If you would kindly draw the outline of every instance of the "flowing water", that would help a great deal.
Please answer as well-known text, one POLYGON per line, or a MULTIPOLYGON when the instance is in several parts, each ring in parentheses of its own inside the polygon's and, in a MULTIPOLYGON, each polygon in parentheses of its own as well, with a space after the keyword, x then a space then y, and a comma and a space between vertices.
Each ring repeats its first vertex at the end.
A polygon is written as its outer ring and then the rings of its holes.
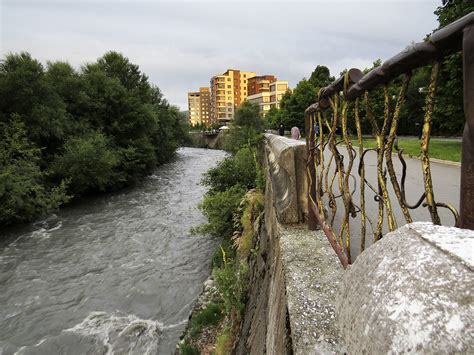
POLYGON ((179 150, 175 160, 162 166, 139 186, 118 193, 82 200, 43 221, 8 232, 1 238, 0 247, 0 354, 171 354, 185 326, 193 304, 202 288, 202 282, 209 276, 211 254, 217 242, 208 237, 191 235, 188 229, 204 221, 197 207, 206 189, 199 184, 202 174, 225 155, 222 151, 185 148, 179 150))

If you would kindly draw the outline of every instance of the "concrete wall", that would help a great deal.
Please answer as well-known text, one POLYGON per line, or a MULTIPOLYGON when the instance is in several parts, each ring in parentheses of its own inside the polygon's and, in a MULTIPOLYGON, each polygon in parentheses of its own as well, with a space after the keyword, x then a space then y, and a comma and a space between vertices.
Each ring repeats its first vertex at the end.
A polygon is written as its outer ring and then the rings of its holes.
POLYGON ((190 132, 189 134, 190 138, 190 142, 189 142, 188 146, 198 148, 221 149, 223 149, 224 144, 225 140, 225 136, 228 132, 220 132, 216 135, 207 136, 200 132, 190 132))

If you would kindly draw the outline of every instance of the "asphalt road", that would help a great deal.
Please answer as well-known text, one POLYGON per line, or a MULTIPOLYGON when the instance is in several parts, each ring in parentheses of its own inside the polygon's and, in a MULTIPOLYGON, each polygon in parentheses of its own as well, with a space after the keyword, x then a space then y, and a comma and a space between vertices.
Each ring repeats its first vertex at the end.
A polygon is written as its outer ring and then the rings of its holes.
MULTIPOLYGON (((460 168, 455 166, 435 162, 431 162, 431 171, 433 182, 435 201, 450 204, 459 210, 460 168)), ((424 191, 424 186, 421 160, 405 157, 407 168, 407 175, 405 183, 406 197, 408 203, 412 205, 416 203, 424 191)), ((351 253, 353 258, 360 253, 361 216, 359 212, 355 218, 350 218, 351 244, 351 253)), ((375 193, 366 185, 365 192, 366 214, 376 229, 378 214, 378 203, 374 199, 375 193)), ((368 152, 364 158, 366 179, 377 189, 376 152, 368 152)), ((403 226, 406 222, 387 172, 387 185, 398 228, 403 226)), ((351 172, 356 178, 356 188, 352 198, 355 205, 360 206, 360 178, 358 174, 359 156, 357 155, 351 172)), ((432 221, 427 208, 421 206, 416 209, 410 211, 413 221, 432 221)), ((337 211, 334 224, 334 229, 337 235, 343 218, 344 208, 342 198, 337 198, 337 211)), ((452 213, 444 208, 438 208, 439 214, 443 225, 453 226, 455 222, 452 213)), ((393 156, 394 167, 400 184, 402 166, 397 156, 393 156)), ((366 247, 373 242, 373 233, 369 223, 367 223, 366 247)), ((345 170, 347 170, 348 157, 346 147, 338 146, 340 153, 344 155, 345 170)), ((340 195, 339 188, 336 177, 333 187, 334 195, 340 195)), ((388 226, 385 212, 384 217, 384 234, 388 232, 388 226)), ((330 151, 325 151, 325 163, 329 163, 330 151)), ((350 188, 354 191, 354 179, 350 179, 350 188)), ((333 174, 335 165, 333 161, 330 178, 333 174)))

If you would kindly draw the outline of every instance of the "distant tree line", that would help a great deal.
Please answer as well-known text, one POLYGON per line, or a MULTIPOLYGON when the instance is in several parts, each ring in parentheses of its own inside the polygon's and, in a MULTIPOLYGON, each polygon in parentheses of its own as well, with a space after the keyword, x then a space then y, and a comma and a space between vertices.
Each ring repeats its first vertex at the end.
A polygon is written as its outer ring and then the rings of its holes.
POLYGON ((42 216, 74 197, 99 191, 116 190, 133 183, 152 171, 156 166, 170 159, 185 135, 185 120, 177 108, 169 105, 162 95, 158 87, 151 85, 146 75, 120 53, 108 52, 94 63, 84 65, 78 72, 70 64, 63 62, 48 62, 45 67, 28 53, 8 54, 0 63, 0 228, 10 224, 29 221, 42 216))
MULTIPOLYGON (((432 134, 446 136, 462 134, 465 120, 463 105, 462 54, 458 53, 447 57, 442 61, 442 67, 438 79, 436 99, 433 117, 432 134)), ((305 123, 304 112, 306 108, 315 102, 320 88, 325 87, 335 79, 326 66, 318 65, 308 79, 302 79, 292 92, 288 91, 283 97, 280 103, 280 109, 273 108, 267 113, 266 118, 268 126, 275 129, 282 123, 286 129, 296 126, 303 129, 305 123)), ((419 135, 423 122, 425 98, 430 79, 431 65, 416 70, 412 73, 412 77, 402 109, 398 131, 398 135, 419 135)), ((438 29, 473 11, 474 7, 472 0, 458 0, 437 8, 435 12, 439 23, 438 29)), ((370 97, 371 107, 376 118, 381 121, 383 117, 383 88, 379 88, 372 91, 370 97)), ((364 105, 361 105, 362 130, 364 134, 372 134, 372 128, 366 117, 364 105)), ((389 89, 390 97, 398 95, 402 81, 402 76, 392 81, 389 89)), ((366 68, 362 71, 366 73, 383 63, 377 59, 370 68, 366 68)), ((350 131, 355 132, 354 119, 349 118, 348 122, 350 131)))

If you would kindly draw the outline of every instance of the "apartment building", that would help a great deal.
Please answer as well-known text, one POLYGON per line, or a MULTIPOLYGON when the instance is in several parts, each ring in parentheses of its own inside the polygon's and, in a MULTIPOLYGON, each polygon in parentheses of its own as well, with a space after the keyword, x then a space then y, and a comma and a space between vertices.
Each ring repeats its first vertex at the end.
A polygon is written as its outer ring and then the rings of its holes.
POLYGON ((197 124, 204 124, 209 127, 212 123, 211 116, 211 102, 210 89, 206 87, 201 87, 198 92, 188 92, 188 103, 189 119, 189 123, 193 126, 197 124))
POLYGON ((218 75, 212 77, 210 81, 211 95, 211 103, 210 108, 212 120, 221 124, 225 124, 233 119, 235 110, 248 97, 248 80, 256 76, 256 72, 245 72, 233 69, 228 69, 225 73, 218 75))
MULTIPOLYGON (((272 76, 264 76, 267 77, 272 77, 275 79, 267 84, 268 79, 262 79, 259 83, 254 85, 256 89, 248 90, 253 93, 247 97, 247 101, 255 103, 259 105, 260 109, 260 112, 264 117, 268 111, 273 107, 280 108, 280 102, 282 98, 284 93, 289 90, 288 81, 284 81, 278 80, 272 76)), ((257 82, 257 79, 252 80, 257 82)))
POLYGON ((271 75, 264 75, 262 76, 256 76, 248 80, 248 96, 254 95, 263 92, 268 92, 270 91, 269 86, 270 84, 278 79, 275 76, 271 75))

